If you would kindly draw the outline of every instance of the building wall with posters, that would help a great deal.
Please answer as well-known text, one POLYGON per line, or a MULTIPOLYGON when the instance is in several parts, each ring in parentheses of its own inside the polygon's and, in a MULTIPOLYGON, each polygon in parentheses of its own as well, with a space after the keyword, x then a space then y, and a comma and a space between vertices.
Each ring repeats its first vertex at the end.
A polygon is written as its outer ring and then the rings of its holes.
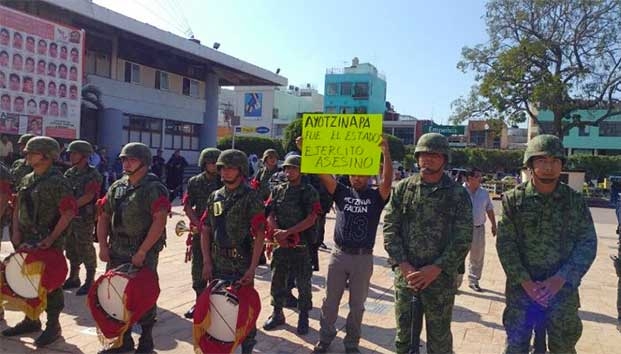
MULTIPOLYGON (((568 154, 611 155, 621 155, 621 116, 613 116, 594 126, 574 127, 563 137, 563 142, 568 154)), ((529 119, 529 131, 532 132, 529 136, 531 138, 540 133, 544 132, 550 134, 553 130, 553 116, 551 111, 541 110, 537 115, 540 125, 537 125, 529 119)), ((601 109, 597 110, 583 110, 576 113, 580 115, 583 121, 594 121, 603 116, 606 111, 601 109)))
POLYGON ((325 76, 324 105, 324 113, 383 113, 386 109, 386 79, 371 63, 359 63, 358 58, 353 58, 351 67, 337 68, 328 69, 325 76))
POLYGON ((99 98, 98 106, 89 105, 81 119, 81 137, 107 147, 110 156, 116 155, 123 144, 132 141, 142 141, 154 150, 164 148, 164 158, 170 156, 174 149, 181 149, 184 156, 189 160, 194 160, 202 148, 216 144, 219 108, 218 99, 221 86, 263 86, 286 85, 286 78, 203 45, 198 41, 180 37, 112 11, 88 1, 58 0, 44 0, 36 2, 13 2, 7 3, 13 8, 53 22, 85 30, 86 35, 84 55, 84 80, 88 87, 95 87, 99 98))

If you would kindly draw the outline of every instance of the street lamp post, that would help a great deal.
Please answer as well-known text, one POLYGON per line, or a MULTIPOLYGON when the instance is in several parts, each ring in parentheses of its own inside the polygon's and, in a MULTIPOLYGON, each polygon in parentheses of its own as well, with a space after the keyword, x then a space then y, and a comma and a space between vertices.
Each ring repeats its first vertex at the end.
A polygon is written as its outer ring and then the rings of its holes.
POLYGON ((489 124, 486 123, 484 126, 485 132, 485 148, 488 148, 488 135, 490 127, 489 124))

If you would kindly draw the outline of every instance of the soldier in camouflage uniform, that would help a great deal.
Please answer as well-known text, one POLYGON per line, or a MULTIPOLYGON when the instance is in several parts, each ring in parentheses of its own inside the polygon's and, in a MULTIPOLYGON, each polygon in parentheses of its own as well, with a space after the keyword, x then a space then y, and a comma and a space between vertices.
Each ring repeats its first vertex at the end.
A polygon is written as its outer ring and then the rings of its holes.
MULTIPOLYGON (((216 163, 224 186, 212 193, 207 202, 207 209, 202 217, 203 223, 201 245, 203 256, 203 276, 206 281, 217 279, 238 282, 242 285, 253 285, 255 272, 263 247, 265 232, 265 214, 264 207, 256 192, 243 182, 249 173, 248 160, 246 154, 241 151, 229 148, 221 153, 216 163)), ((255 343, 256 329, 253 329, 242 343, 242 353, 246 354, 251 353, 255 343)))
MULTIPOLYGON (((0 235, 5 226, 10 225, 9 221, 11 217, 10 213, 12 208, 9 208, 9 201, 12 195, 12 180, 9 169, 2 163, 0 161, 0 216, 1 220, 0 225, 0 235)), ((0 321, 4 320, 4 309, 0 301, 0 321)))
MULTIPOLYGON (((65 232, 68 228, 77 210, 77 204, 67 180, 58 170, 52 167, 53 161, 57 160, 60 150, 59 145, 54 139, 47 137, 36 137, 29 140, 25 148, 27 162, 33 168, 33 172, 26 175, 21 182, 17 191, 16 203, 13 215, 13 232, 11 241, 16 249, 23 247, 38 247, 44 249, 51 247, 63 250, 65 232)), ((64 307, 63 291, 59 288, 47 294, 47 322, 45 330, 35 341, 35 345, 41 347, 52 343, 62 335, 59 320, 60 313, 64 307)), ((15 336, 37 331, 41 329, 41 321, 26 318, 15 326, 6 329, 1 333, 5 336, 15 336)))
MULTIPOLYGON (((202 275, 203 265, 203 259, 201 247, 201 243, 200 228, 201 224, 200 219, 207 207, 207 201, 211 193, 223 186, 217 170, 216 162, 221 152, 218 148, 205 148, 199 156, 198 165, 203 172, 190 178, 187 185, 187 191, 183 199, 184 210, 190 221, 192 242, 191 246, 192 266, 191 271, 192 281, 192 285, 197 297, 203 292, 207 284, 202 275)), ((187 318, 193 318, 194 305, 183 315, 187 318)))
POLYGON ((74 218, 71 231, 66 242, 66 255, 70 262, 70 274, 62 289, 71 289, 79 287, 75 295, 81 296, 87 294, 94 280, 97 263, 95 249, 93 245, 93 233, 95 225, 95 203, 99 195, 102 181, 102 177, 98 170, 88 164, 88 160, 93 151, 91 144, 82 140, 77 140, 70 143, 68 147, 72 167, 65 172, 65 176, 69 181, 78 205, 78 215, 74 218), (80 287, 79 270, 82 263, 86 269, 86 279, 84 284, 80 287))
MULTIPOLYGON (((25 156, 21 158, 16 160, 15 160, 11 166, 10 170, 13 181, 14 186, 15 190, 23 178, 25 176, 32 171, 32 167, 27 164, 25 156)), ((36 136, 32 134, 22 134, 18 140, 18 146, 22 154, 28 141, 36 136)))
POLYGON ((299 315, 297 334, 308 334, 308 312, 312 307, 312 295, 311 288, 312 266, 310 256, 310 245, 314 242, 305 231, 310 229, 314 235, 314 227, 317 216, 321 211, 318 192, 309 184, 303 183, 300 171, 301 157, 297 155, 290 155, 285 161, 283 166, 288 182, 277 186, 272 192, 267 205, 268 213, 268 224, 273 232, 274 239, 282 244, 288 237, 298 235, 300 243, 295 247, 277 247, 274 251, 271 267, 273 272, 270 292, 272 297, 273 312, 262 328, 266 330, 272 330, 285 323, 285 319, 282 309, 286 302, 288 293, 287 284, 288 275, 293 275, 299 294, 298 305, 299 315))
POLYGON ((261 200, 266 201, 271 193, 271 181, 273 178, 274 174, 278 172, 278 152, 274 149, 268 149, 264 151, 262 159, 263 165, 258 171, 255 177, 252 182, 253 188, 257 190, 258 193, 261 200))
POLYGON ((451 353, 453 349, 452 333, 450 328, 455 295, 454 281, 459 265, 463 263, 471 243, 473 226, 471 201, 467 191, 444 174, 444 168, 448 162, 450 153, 447 138, 434 132, 422 135, 415 148, 415 157, 420 168, 420 175, 407 178, 401 181, 395 188, 385 214, 383 230, 385 248, 394 265, 395 273, 395 305, 397 326, 396 345, 396 353, 419 353, 418 340, 420 334, 422 315, 426 321, 428 353, 451 353), (420 305, 418 311, 411 311, 411 303, 415 296, 420 305), (411 348, 413 338, 415 347, 411 348))
MULTIPOLYGON (((167 189, 156 175, 148 172, 152 159, 150 149, 142 143, 128 143, 123 148, 119 156, 123 165, 124 176, 112 184, 102 202, 103 210, 97 223, 97 232, 100 260, 107 263, 107 270, 126 263, 131 263, 137 267, 147 267, 157 274, 159 253, 165 245, 165 230, 167 217, 170 207, 167 189)), ((154 348, 152 331, 156 318, 156 304, 139 321, 142 331, 135 353, 151 353, 154 348)), ((130 352, 134 350, 134 344, 130 330, 124 334, 122 346, 99 352, 104 354, 130 352)))
POLYGON ((597 246, 596 234, 589 209, 580 194, 558 180, 565 160, 564 149, 560 140, 554 135, 540 135, 529 141, 523 161, 531 172, 532 179, 503 194, 503 214, 498 227, 497 252, 507 277, 506 288, 506 307, 503 314, 503 322, 507 335, 506 353, 527 353, 533 328, 538 323, 543 323, 548 335, 550 353, 576 353, 575 346, 582 333, 582 324, 578 315, 579 301, 578 288, 582 279, 594 260, 597 246))

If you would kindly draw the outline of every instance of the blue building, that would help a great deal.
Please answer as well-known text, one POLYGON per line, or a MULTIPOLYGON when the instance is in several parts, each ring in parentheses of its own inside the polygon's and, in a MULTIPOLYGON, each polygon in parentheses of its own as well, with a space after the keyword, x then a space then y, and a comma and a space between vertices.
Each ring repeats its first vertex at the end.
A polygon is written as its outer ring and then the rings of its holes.
MULTIPOLYGON (((617 115, 600 122, 598 126, 573 127, 564 137, 563 142, 568 154, 611 155, 621 155, 621 115, 617 115)), ((549 133, 553 131, 553 114, 549 111, 543 110, 538 113, 539 126, 534 125, 531 120, 531 125, 529 128, 529 137, 531 138, 538 133, 544 132, 549 133)), ((575 112, 581 116, 581 121, 595 121, 607 112, 600 109, 593 110, 583 110, 575 112)))
POLYGON ((324 113, 384 113, 386 106, 386 81, 384 76, 370 63, 364 63, 360 64, 358 58, 354 58, 350 67, 332 69, 328 69, 325 76, 324 107, 324 113))

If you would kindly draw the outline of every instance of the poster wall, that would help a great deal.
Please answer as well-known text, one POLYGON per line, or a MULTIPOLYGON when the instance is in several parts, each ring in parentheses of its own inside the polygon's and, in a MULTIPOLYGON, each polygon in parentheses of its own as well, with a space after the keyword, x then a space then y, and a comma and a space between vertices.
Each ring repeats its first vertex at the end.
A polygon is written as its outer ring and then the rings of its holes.
POLYGON ((85 36, 84 31, 64 26, 4 7, 0 5, 0 133, 17 134, 30 133, 68 139, 75 139, 79 137, 80 117, 80 101, 83 72, 83 52, 85 36))

